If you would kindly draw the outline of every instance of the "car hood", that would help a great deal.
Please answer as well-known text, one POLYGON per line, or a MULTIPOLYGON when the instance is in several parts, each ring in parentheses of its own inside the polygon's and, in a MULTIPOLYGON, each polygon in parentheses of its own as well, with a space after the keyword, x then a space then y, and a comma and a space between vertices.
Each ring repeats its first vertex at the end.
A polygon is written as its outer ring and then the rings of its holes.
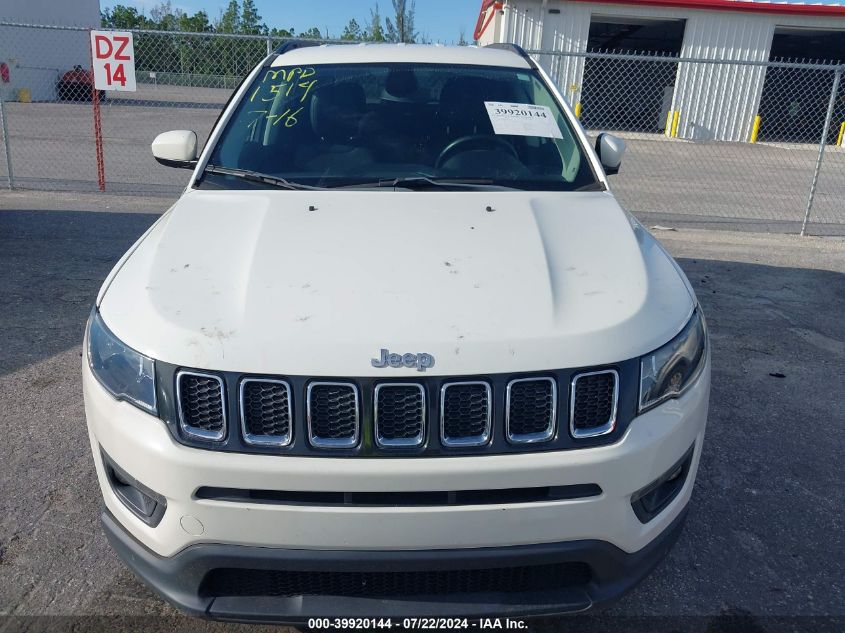
POLYGON ((610 193, 439 192, 347 191, 259 191, 188 191, 119 264, 100 296, 100 312, 110 329, 127 344, 155 359, 192 368, 276 374, 336 376, 396 376, 417 374, 414 368, 376 369, 371 362, 384 348, 396 353, 428 353, 436 359, 429 373, 450 375, 526 371, 608 364, 644 354, 662 345, 684 326, 695 300, 676 264, 642 226, 622 211, 610 193))

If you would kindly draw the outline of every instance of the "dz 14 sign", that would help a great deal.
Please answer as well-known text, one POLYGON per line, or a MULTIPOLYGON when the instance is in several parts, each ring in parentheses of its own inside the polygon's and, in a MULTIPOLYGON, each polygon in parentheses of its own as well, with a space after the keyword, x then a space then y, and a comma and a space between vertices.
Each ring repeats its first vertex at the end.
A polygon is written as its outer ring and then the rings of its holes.
POLYGON ((97 90, 136 91, 135 61, 132 32, 98 31, 92 30, 90 34, 95 88, 97 90))

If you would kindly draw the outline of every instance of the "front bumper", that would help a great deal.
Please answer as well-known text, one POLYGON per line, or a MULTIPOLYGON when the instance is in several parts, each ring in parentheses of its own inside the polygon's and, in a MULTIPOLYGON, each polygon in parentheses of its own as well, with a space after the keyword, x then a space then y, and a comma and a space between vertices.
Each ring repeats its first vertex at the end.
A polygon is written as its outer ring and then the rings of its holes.
POLYGON ((217 544, 196 544, 171 557, 159 557, 132 537, 106 509, 102 515, 102 522, 109 541, 120 557, 146 583, 172 604, 193 615, 225 620, 304 624, 309 618, 498 617, 547 616, 578 612, 610 602, 632 588, 656 566, 680 535, 687 512, 685 507, 664 532, 639 552, 628 554, 608 543, 591 540, 498 548, 392 551, 328 551, 298 550, 217 544), (320 595, 274 596, 213 596, 205 592, 205 580, 211 571, 219 568, 248 570, 252 573, 275 571, 287 573, 305 572, 381 572, 448 571, 557 564, 568 562, 587 563, 592 570, 591 580, 585 585, 549 586, 540 591, 507 594, 488 592, 459 596, 418 595, 392 599, 379 597, 320 595))
POLYGON ((106 509, 104 521, 111 542, 130 567, 173 603, 190 612, 224 618, 297 621, 310 615, 395 614, 550 614, 582 610, 620 595, 645 575, 677 537, 684 511, 690 498, 702 448, 709 399, 710 371, 709 358, 703 374, 681 398, 667 402, 633 420, 622 439, 612 445, 576 450, 488 456, 393 459, 323 458, 229 453, 193 449, 176 443, 162 421, 108 395, 84 365, 83 385, 90 440, 106 509), (203 593, 202 579, 209 570, 223 568, 295 570, 440 569, 469 564, 479 567, 525 565, 550 561, 583 561, 594 571, 589 583, 540 596, 503 600, 502 596, 478 595, 474 603, 422 599, 417 601, 310 596, 216 598, 203 593), (326 492, 408 492, 574 486, 585 484, 600 485, 601 494, 579 499, 449 506, 370 506, 240 502, 196 498, 200 487, 326 492), (167 508, 156 527, 148 525, 128 510, 111 488, 100 455, 104 452, 135 480, 163 497, 167 508), (643 524, 632 509, 631 496, 666 473, 691 446, 695 447, 686 480, 676 497, 653 519, 643 524))

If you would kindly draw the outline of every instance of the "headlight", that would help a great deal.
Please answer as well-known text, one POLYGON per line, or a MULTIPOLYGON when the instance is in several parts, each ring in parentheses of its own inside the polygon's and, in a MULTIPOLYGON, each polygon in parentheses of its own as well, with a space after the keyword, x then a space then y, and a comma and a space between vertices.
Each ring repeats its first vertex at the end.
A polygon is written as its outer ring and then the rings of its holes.
POLYGON ((98 311, 94 310, 88 323, 88 361, 93 374, 102 385, 107 390, 115 397, 129 402, 150 413, 156 413, 155 373, 153 360, 126 346, 110 332, 103 322, 98 311))
POLYGON ((704 322, 698 309, 684 328, 672 341, 652 353, 641 358, 639 411, 643 412, 668 399, 676 397, 684 391, 697 377, 704 364, 706 348, 706 338, 704 322))

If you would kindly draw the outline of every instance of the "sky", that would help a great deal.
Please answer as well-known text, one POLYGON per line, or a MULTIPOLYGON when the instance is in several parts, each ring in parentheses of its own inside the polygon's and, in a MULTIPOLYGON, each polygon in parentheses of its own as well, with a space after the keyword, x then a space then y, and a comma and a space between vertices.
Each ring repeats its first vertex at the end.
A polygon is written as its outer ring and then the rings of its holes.
MULTIPOLYGON (((255 0, 256 6, 265 23, 270 27, 288 28, 292 27, 301 32, 316 25, 324 34, 327 28, 331 37, 339 36, 350 18, 355 18, 362 27, 369 18, 370 10, 377 0, 255 0)), ((416 29, 427 39, 449 43, 457 42, 463 27, 467 39, 471 40, 482 0, 416 0, 416 29)), ((173 0, 173 6, 191 14, 204 9, 212 20, 218 17, 221 10, 228 4, 228 0, 173 0)), ((101 8, 111 7, 117 4, 133 6, 149 15, 149 9, 158 4, 161 0, 101 0, 101 8)), ((392 0, 378 0, 383 19, 392 12, 392 0)))

